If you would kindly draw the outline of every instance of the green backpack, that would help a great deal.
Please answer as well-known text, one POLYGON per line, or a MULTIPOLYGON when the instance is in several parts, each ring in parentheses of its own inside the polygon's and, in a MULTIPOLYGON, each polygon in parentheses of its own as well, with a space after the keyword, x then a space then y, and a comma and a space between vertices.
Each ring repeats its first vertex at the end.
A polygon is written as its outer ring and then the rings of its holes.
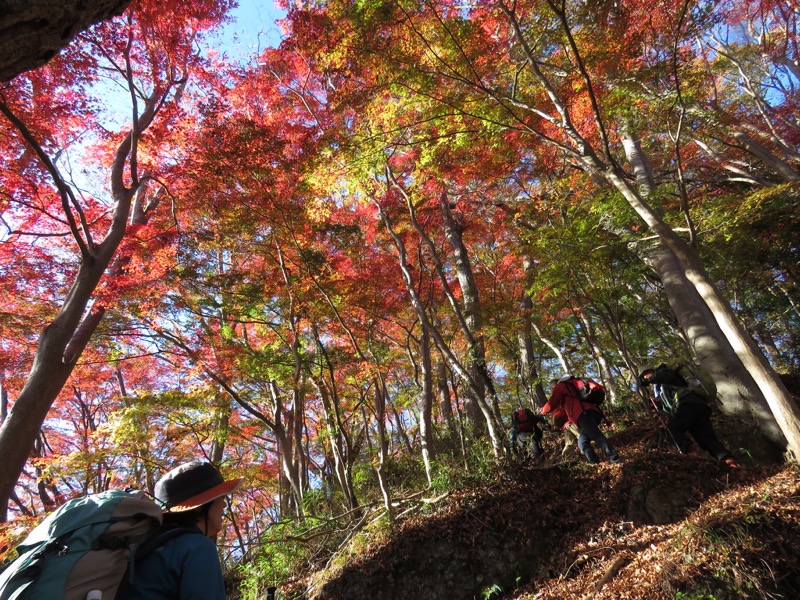
POLYGON ((0 575, 0 600, 85 600, 88 591, 99 590, 103 592, 103 598, 113 599, 138 548, 154 548, 165 541, 158 532, 162 523, 162 509, 142 491, 113 490, 71 500, 53 512, 31 531, 17 549, 18 557, 4 566, 0 575), (157 538, 158 544, 152 543, 157 538))
POLYGON ((675 369, 678 374, 686 381, 688 389, 708 401, 716 400, 717 394, 717 387, 713 379, 707 371, 698 365, 690 363, 676 365, 675 369))

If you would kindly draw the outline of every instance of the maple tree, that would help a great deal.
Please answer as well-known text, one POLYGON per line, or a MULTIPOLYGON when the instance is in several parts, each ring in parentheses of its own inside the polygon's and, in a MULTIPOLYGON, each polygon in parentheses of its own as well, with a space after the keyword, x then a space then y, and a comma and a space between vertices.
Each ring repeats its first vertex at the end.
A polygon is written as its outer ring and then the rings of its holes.
MULTIPOLYGON (((755 24, 753 10, 736 10, 732 3, 715 3, 715 18, 684 4, 637 5, 601 14, 555 2, 489 3, 462 12, 445 3, 352 6, 331 2, 296 19, 299 26, 315 31, 315 37, 302 38, 320 54, 325 44, 337 49, 319 60, 330 76, 343 78, 336 91, 347 98, 351 84, 340 73, 351 75, 355 64, 374 79, 367 84, 353 76, 352 101, 369 106, 364 90, 391 91, 394 116, 402 103, 410 120, 402 131, 406 140, 418 133, 422 140, 434 121, 440 137, 456 140, 465 122, 489 138, 493 134, 532 161, 530 186, 542 188, 547 179, 539 175, 562 162, 573 166, 573 187, 582 184, 587 195, 600 182, 614 190, 656 237, 663 260, 650 262, 662 279, 681 279, 686 296, 667 291, 697 356, 722 379, 752 380, 758 385, 745 411, 759 412, 768 402, 773 416, 755 418, 767 429, 774 416, 793 449, 797 450, 797 411, 789 395, 707 273, 696 248, 673 228, 660 210, 672 208, 692 226, 690 202, 716 193, 715 171, 697 150, 704 147, 724 169, 742 172, 732 164, 747 154, 756 160, 747 181, 751 184, 766 183, 771 176, 792 180, 797 167, 791 149, 792 125, 781 116, 794 99, 793 88, 774 77, 742 93, 724 80, 727 68, 745 69, 747 61, 726 62, 722 39, 737 27, 755 24), (706 127, 702 114, 716 113, 710 123, 754 123, 747 98, 754 97, 762 115, 750 134, 762 139, 757 144, 737 143, 724 150, 713 139, 743 139, 735 127, 706 127), (649 196, 626 172, 626 161, 647 183, 656 159, 665 172, 657 196, 649 196), (689 325, 688 315, 694 312, 710 323, 700 330, 689 325), (687 165, 707 176, 686 184, 687 165), (336 22, 335 34, 318 35, 325 21, 336 22), (766 97, 766 83, 780 90, 780 98, 766 97), (637 130, 646 118, 650 129, 646 138, 637 130), (667 193, 676 189, 676 204, 667 193)), ((795 17, 780 2, 760 25, 782 36, 795 17)), ((791 57, 793 41, 769 47, 791 57)), ((399 130, 393 118, 393 128, 377 129, 390 135, 399 130)), ((385 105, 386 95, 378 95, 378 104, 385 105)), ((729 407, 737 405, 732 393, 729 407)))
POLYGON ((0 516, 5 517, 6 504, 44 419, 75 366, 76 361, 113 298, 113 289, 98 289, 107 270, 122 271, 126 253, 116 253, 128 233, 141 230, 149 214, 158 208, 163 182, 151 188, 146 184, 164 175, 169 161, 163 145, 180 114, 177 105, 187 86, 192 69, 202 62, 193 45, 198 36, 225 16, 226 2, 174 3, 167 12, 162 4, 141 2, 130 9, 122 19, 96 26, 44 68, 17 78, 2 90, 0 110, 9 127, 4 129, 3 159, 5 168, 3 207, 9 229, 5 246, 11 252, 12 241, 23 242, 28 236, 65 242, 51 245, 48 254, 64 265, 41 272, 37 283, 44 287, 43 301, 48 308, 29 374, 0 428, 0 450, 5 458, 0 469, 0 516), (82 191, 76 174, 70 178, 70 163, 60 163, 64 152, 81 136, 91 140, 93 158, 108 177, 109 187, 101 196, 82 191), (106 73, 128 94, 131 125, 118 129, 102 120, 99 98, 92 103, 87 100, 93 93, 101 96, 106 73))
MULTIPOLYGON (((23 144, 19 126, 0 129, 6 252, 0 256, 3 296, 0 317, 4 437, 26 403, 23 388, 44 327, 90 262, 97 280, 73 315, 94 314, 92 339, 68 365, 61 360, 73 328, 52 355, 64 387, 44 421, 31 422, 33 455, 9 496, 14 514, 31 518, 67 497, 124 483, 151 489, 155 476, 177 460, 200 455, 246 475, 249 484, 229 511, 224 554, 233 563, 250 558, 273 527, 347 523, 358 527, 380 505, 388 521, 400 520, 409 488, 437 490, 455 470, 478 471, 505 456, 505 417, 513 407, 543 404, 550 379, 567 372, 589 373, 608 385, 610 414, 634 411, 637 367, 654 355, 678 359, 695 355, 714 369, 730 413, 741 391, 741 412, 760 411, 759 425, 775 425, 770 409, 699 290, 710 281, 736 302, 734 318, 745 318, 775 365, 791 362, 791 337, 797 330, 796 230, 796 133, 790 108, 795 102, 790 13, 782 2, 762 3, 764 37, 726 38, 723 23, 754 31, 757 3, 708 5, 704 10, 681 3, 575 6, 550 2, 486 2, 467 7, 447 2, 333 2, 291 7, 282 46, 264 51, 251 66, 190 53, 189 41, 223 15, 211 6, 193 5, 209 21, 184 23, 186 30, 158 31, 167 44, 138 63, 137 10, 161 23, 143 2, 122 21, 91 31, 59 61, 4 90, 5 108, 42 148, 23 144), (99 67, 124 50, 130 38, 131 71, 155 69, 155 85, 123 76, 124 89, 163 101, 150 122, 140 121, 127 145, 118 143, 127 131, 86 98, 100 89, 99 67), (127 212, 125 232, 98 264, 90 239, 104 239, 113 210, 127 212), (120 198, 90 187, 113 166, 120 198), (74 138, 97 160, 69 171, 74 138), (196 73, 190 84, 159 69, 179 64, 196 73), (62 198, 52 184, 54 172, 64 183, 62 198), (766 313, 772 327, 755 327, 766 313), (723 256, 736 235, 735 253, 723 256), (770 229, 777 216, 787 225, 770 229)), ((321 525, 304 543, 335 546, 340 538, 321 525)))

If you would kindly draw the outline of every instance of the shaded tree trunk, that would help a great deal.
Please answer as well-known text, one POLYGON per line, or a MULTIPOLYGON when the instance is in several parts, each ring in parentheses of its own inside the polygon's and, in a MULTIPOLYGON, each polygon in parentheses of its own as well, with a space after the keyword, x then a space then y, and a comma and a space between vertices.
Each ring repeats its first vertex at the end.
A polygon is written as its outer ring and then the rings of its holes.
MULTIPOLYGON (((485 402, 486 384, 492 385, 488 380, 483 332, 483 321, 478 291, 467 250, 463 242, 462 234, 463 228, 453 215, 446 194, 441 194, 440 203, 445 231, 445 236, 451 247, 456 276, 461 289, 464 319, 468 332, 469 354, 466 365, 470 372, 474 385, 469 387, 465 394, 465 410, 471 422, 477 425, 478 421, 477 417, 480 405, 485 402)), ((499 419, 499 408, 494 400, 491 407, 499 419)))
MULTIPOLYGON (((631 244, 631 248, 657 275, 663 286, 666 297, 682 331, 697 359, 715 380, 725 413, 755 424, 768 439, 777 444, 785 445, 785 438, 762 393, 716 322, 707 305, 686 276, 683 266, 672 251, 660 241, 653 240, 649 245, 631 244)), ((639 166, 634 169, 637 174, 649 172, 646 158, 636 144, 625 146, 631 163, 639 166)), ((639 178, 640 189, 647 194, 652 190, 649 180, 639 178)))
MULTIPOLYGON (((533 343, 533 329, 531 319, 533 304, 531 297, 527 292, 523 292, 520 302, 520 326, 517 333, 518 351, 518 376, 527 399, 533 406, 541 408, 548 400, 539 374, 536 365, 533 343)), ((526 277, 526 284, 533 267, 533 263, 529 257, 523 257, 523 266, 526 277)))
MULTIPOLYGON (((615 404, 617 400, 613 377, 609 365, 602 347, 598 342, 594 325, 590 317, 585 310, 575 310, 576 317, 582 326, 581 329, 594 358, 600 375, 601 381, 606 388, 608 393, 608 399, 610 404, 615 404)), ((618 344, 623 345, 625 341, 618 339, 618 344)))
MULTIPOLYGON (((377 209, 382 220, 397 249, 400 269, 407 292, 422 327, 426 329, 430 334, 440 352, 450 365, 452 369, 466 384, 475 398, 481 398, 481 392, 469 370, 455 355, 445 341, 437 328, 433 326, 422 301, 414 285, 414 280, 407 259, 407 250, 404 242, 394 229, 392 222, 380 201, 374 195, 370 198, 377 209)), ((495 456, 499 456, 502 448, 503 441, 498 433, 502 427, 502 421, 498 419, 487 403, 483 401, 478 404, 485 420, 495 456)), ((391 170, 387 168, 387 177, 392 183, 406 198, 409 210, 413 211, 413 205, 402 187, 395 181, 391 170)), ((414 225, 429 245, 430 241, 419 228, 418 224, 414 225)), ((461 316, 457 306, 453 306, 457 318, 461 316)), ((465 333, 469 338, 469 331, 466 327, 465 333)), ((442 278, 441 268, 437 267, 442 278)), ((448 285, 445 279, 444 286, 448 285)), ((452 303, 452 294, 449 294, 452 303)))
POLYGON ((128 7, 132 0, 95 0, 88 2, 81 0, 38 0, 34 2, 4 2, 0 18, 0 81, 8 81, 20 73, 39 67, 50 60, 73 39, 76 34, 93 24, 120 14, 128 7))

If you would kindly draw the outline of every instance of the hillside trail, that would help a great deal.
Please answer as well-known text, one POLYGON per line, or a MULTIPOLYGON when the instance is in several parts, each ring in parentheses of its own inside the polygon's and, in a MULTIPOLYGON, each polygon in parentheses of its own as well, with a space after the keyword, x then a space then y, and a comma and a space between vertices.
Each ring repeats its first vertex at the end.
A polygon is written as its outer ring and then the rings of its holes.
POLYGON ((366 545, 333 567, 295 583, 295 590, 306 588, 302 596, 314 600, 419 599, 434 600, 511 599, 561 600, 648 599, 657 600, 800 599, 800 472, 794 464, 757 464, 744 458, 741 469, 731 471, 699 450, 680 455, 666 443, 660 431, 650 423, 639 423, 611 438, 624 458, 621 464, 588 465, 578 457, 563 462, 558 454, 560 440, 554 436, 547 440, 551 460, 543 466, 508 464, 481 485, 455 490, 427 514, 418 514, 400 521, 387 542, 366 545))

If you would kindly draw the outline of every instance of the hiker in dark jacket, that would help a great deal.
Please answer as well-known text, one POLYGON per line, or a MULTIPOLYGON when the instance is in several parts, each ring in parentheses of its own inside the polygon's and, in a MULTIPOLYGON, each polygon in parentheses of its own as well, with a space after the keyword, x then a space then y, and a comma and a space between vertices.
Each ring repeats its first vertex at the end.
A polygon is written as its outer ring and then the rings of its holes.
POLYGON ((729 468, 736 469, 738 465, 730 452, 716 436, 711 420, 711 410, 706 399, 690 389, 686 381, 674 368, 662 364, 657 367, 647 366, 641 369, 639 376, 640 383, 644 386, 653 385, 653 396, 657 409, 668 415, 667 428, 680 452, 684 453, 688 451, 690 443, 686 433, 690 433, 699 446, 718 460, 724 462, 729 468))
POLYGON ((136 562, 133 577, 125 577, 116 598, 120 600, 225 600, 226 593, 217 550, 214 539, 221 530, 226 496, 234 491, 241 483, 242 479, 226 480, 211 463, 196 461, 172 469, 155 484, 154 496, 165 508, 163 529, 180 528, 186 531, 169 539, 163 545, 136 562))
POLYGON ((542 461, 543 451, 541 443, 543 433, 539 426, 543 426, 549 428, 549 425, 544 417, 535 413, 529 409, 525 408, 519 408, 512 413, 512 425, 509 434, 512 449, 515 454, 519 455, 524 451, 533 456, 535 462, 539 463, 542 461))
POLYGON ((581 399, 575 385, 569 381, 573 378, 569 375, 564 375, 554 386, 549 400, 541 410, 542 414, 546 414, 557 409, 563 409, 569 422, 575 424, 581 432, 578 441, 578 446, 590 464, 598 464, 600 460, 592 445, 592 441, 602 450, 608 460, 613 463, 619 462, 620 458, 617 452, 599 428, 601 422, 604 417, 599 407, 581 399))

